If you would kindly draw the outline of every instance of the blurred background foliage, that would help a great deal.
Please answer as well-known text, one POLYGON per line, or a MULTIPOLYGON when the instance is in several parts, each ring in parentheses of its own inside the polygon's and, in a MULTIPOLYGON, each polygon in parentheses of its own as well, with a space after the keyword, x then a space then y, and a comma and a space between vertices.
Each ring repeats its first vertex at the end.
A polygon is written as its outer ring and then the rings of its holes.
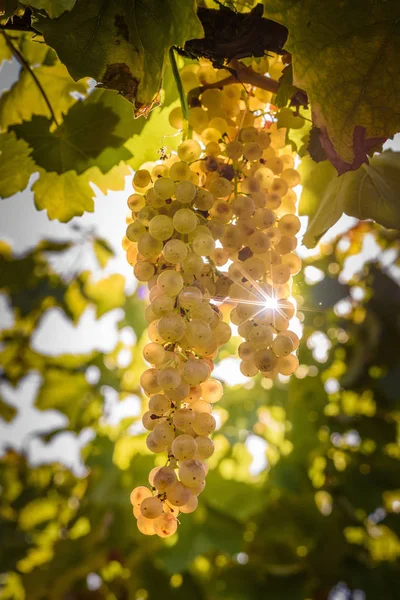
MULTIPOLYGON (((128 499, 132 487, 145 483, 156 458, 148 452, 140 418, 146 407, 140 395, 139 376, 144 367, 141 351, 146 338, 144 315, 145 289, 127 289, 123 274, 106 271, 115 251, 111 242, 87 227, 77 227, 66 241, 49 235, 27 251, 19 252, 3 241, 0 247, 0 289, 10 318, 1 333, 0 415, 3 433, 25 408, 9 400, 34 373, 40 381, 33 405, 43 414, 43 424, 25 441, 7 440, 0 458, 0 600, 156 600, 160 595, 166 600, 259 600, 399 600, 400 516, 400 353, 400 236, 364 221, 305 255, 303 271, 295 278, 294 290, 303 332, 299 355, 301 365, 296 376, 273 383, 245 380, 225 387, 225 394, 216 411, 220 425, 214 437, 216 449, 198 511, 183 518, 177 535, 166 540, 143 537, 137 530, 128 499), (96 350, 59 354, 43 353, 33 339, 48 313, 57 309, 75 327, 89 307, 98 320, 118 308, 118 340, 111 350, 95 339, 96 350), (53 443, 67 432, 81 442, 81 469, 71 468, 68 455, 61 461, 53 459, 53 443), (110 395, 122 406, 131 403, 120 419, 111 418, 110 395), (46 459, 33 461, 30 449, 36 437, 43 446, 46 459), (92 269, 81 258, 93 255, 92 269), (371 260, 367 251, 371 245, 376 249, 371 260), (44 416, 55 413, 52 423, 44 416)), ((89 80, 73 81, 50 47, 33 41, 32 34, 12 32, 12 42, 46 89, 47 96, 74 136, 75 124, 96 111, 102 121, 90 135, 96 139, 96 160, 81 163, 78 172, 55 163, 36 145, 38 132, 50 127, 46 105, 25 68, 0 98, 1 152, 0 197, 10 198, 30 184, 37 209, 63 222, 94 208, 94 197, 108 190, 123 190, 132 171, 146 160, 154 160, 161 143, 170 151, 180 142, 168 121, 168 114, 178 103, 169 71, 164 81, 163 104, 146 119, 132 120, 132 107, 113 91, 97 91, 85 97, 93 82, 89 80)), ((217 377, 234 382, 239 367, 233 359, 239 341, 235 338, 219 352, 217 377)), ((12 53, 0 34, 1 60, 10 61, 12 53)))
MULTIPOLYGON (((76 250, 76 244, 44 240, 24 256, 15 256, 4 242, 1 251, 1 284, 13 314, 14 324, 1 333, 2 386, 17 386, 31 372, 39 373, 41 381, 35 401, 37 410, 55 409, 65 416, 65 425, 37 434, 50 449, 51 440, 66 430, 76 434, 89 429, 92 437, 82 450, 83 472, 78 475, 59 462, 31 465, 28 451, 6 448, 1 458, 1 598, 135 599, 182 598, 246 600, 250 599, 399 598, 398 584, 400 547, 399 398, 400 291, 394 275, 398 273, 400 238, 369 223, 361 223, 308 256, 302 274, 296 276, 294 294, 298 302, 303 329, 298 375, 270 386, 257 380, 226 386, 224 398, 216 410, 221 424, 215 436, 216 452, 209 462, 212 468, 197 513, 183 517, 177 535, 168 540, 145 538, 137 531, 127 496, 134 485, 145 484, 155 458, 147 449, 140 419, 145 403, 137 413, 113 423, 107 419, 106 392, 112 387, 121 401, 140 394, 141 351, 146 335, 143 318, 143 289, 125 298, 122 275, 115 274, 93 282, 89 271, 61 274, 51 264, 76 250), (95 307, 97 318, 117 307, 122 309, 119 329, 134 329, 136 342, 120 340, 111 352, 49 356, 32 349, 31 338, 45 312, 57 306, 74 324, 88 305, 95 307), (251 467, 253 459, 245 442, 250 435, 264 441, 265 463, 255 474, 251 467), (378 257, 363 264, 359 252, 368 237, 379 247, 378 257), (341 283, 343 268, 357 256, 359 267, 347 282, 341 283), (351 596, 333 596, 340 581, 356 592, 351 596)), ((103 267, 112 252, 106 241, 82 230, 86 251, 90 243, 103 267)), ((0 404, 1 418, 11 424, 18 410, 3 398, 0 404)), ((220 351, 221 365, 235 351, 236 338, 220 351)), ((229 365, 227 378, 233 378, 234 365, 229 365)))

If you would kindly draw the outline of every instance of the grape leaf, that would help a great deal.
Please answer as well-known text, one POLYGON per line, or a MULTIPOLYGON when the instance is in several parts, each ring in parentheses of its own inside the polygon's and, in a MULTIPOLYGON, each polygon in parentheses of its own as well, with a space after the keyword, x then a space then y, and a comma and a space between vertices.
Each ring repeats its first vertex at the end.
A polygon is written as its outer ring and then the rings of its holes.
POLYGON ((16 408, 7 403, 0 397, 0 418, 8 423, 13 419, 17 412, 16 408))
POLYGON ((85 212, 94 212, 94 200, 95 193, 92 185, 97 186, 104 194, 111 190, 123 190, 125 186, 125 178, 130 172, 129 167, 122 163, 113 167, 109 172, 104 174, 97 167, 92 167, 79 176, 74 170, 61 174, 40 170, 40 178, 33 184, 34 199, 37 210, 46 210, 50 220, 56 219, 62 222, 67 222, 76 216, 80 216, 85 212))
POLYGON ((266 15, 289 28, 289 37, 285 48, 293 54, 294 84, 307 92, 313 111, 315 125, 321 129, 325 140, 324 148, 330 159, 340 172, 356 168, 366 161, 366 155, 372 144, 381 143, 382 139, 393 135, 400 129, 400 120, 398 108, 400 48, 400 4, 395 0, 382 3, 371 0, 343 0, 338 11, 337 5, 316 0, 269 0, 265 3, 266 15))
POLYGON ((66 66, 74 79, 91 76, 104 87, 117 90, 135 105, 136 110, 151 105, 159 90, 166 63, 167 52, 171 45, 183 46, 187 39, 203 37, 203 28, 196 14, 194 1, 168 0, 161 2, 157 0, 78 0, 73 9, 55 20, 40 16, 35 23, 35 28, 42 32, 47 43, 56 50, 61 60, 66 66))
POLYGON ((37 210, 47 210, 49 219, 57 219, 62 222, 67 222, 76 216, 80 216, 85 212, 94 212, 94 192, 90 185, 90 169, 81 175, 77 175, 73 170, 59 175, 56 173, 51 173, 41 170, 39 178, 32 187, 34 194, 34 199, 37 210))
POLYGON ((115 254, 112 248, 109 243, 105 239, 101 238, 95 238, 92 243, 94 253, 96 257, 98 263, 101 268, 104 268, 108 262, 115 254))
POLYGON ((6 38, 2 35, 0 35, 0 68, 3 62, 3 61, 7 61, 12 59, 12 54, 10 49, 6 42, 6 38))
POLYGON ((35 164, 30 155, 31 150, 25 141, 17 139, 14 133, 0 133, 0 198, 7 198, 23 190, 27 187, 30 177, 36 170, 35 164))
MULTIPOLYGON (((20 35, 18 42, 19 49, 23 55, 26 62, 33 67, 37 67, 41 65, 52 66, 57 62, 57 57, 53 49, 49 48, 44 42, 43 37, 30 33, 24 33, 20 35)), ((70 78, 70 83, 75 86, 75 82, 70 78)), ((64 73, 67 75, 69 74, 63 66, 64 73)), ((24 72, 23 70, 20 75, 24 72)))
MULTIPOLYGON (((364 164, 356 171, 352 171, 335 178, 332 166, 326 161, 314 164, 303 181, 303 190, 299 212, 304 213, 307 202, 315 207, 317 196, 321 197, 315 213, 311 219, 303 241, 307 247, 313 247, 318 240, 340 217, 344 213, 360 219, 372 219, 387 228, 400 229, 400 203, 398 197, 398 191, 400 187, 400 153, 387 151, 370 159, 369 164, 364 164)), ((303 175, 307 167, 303 167, 301 171, 303 175)), ((312 159, 303 159, 303 163, 312 159)))
POLYGON ((98 166, 104 173, 121 160, 126 160, 131 157, 131 153, 121 145, 123 140, 114 134, 114 127, 118 124, 119 118, 111 109, 100 104, 87 104, 83 102, 77 102, 69 111, 65 117, 63 122, 54 132, 50 131, 51 121, 44 116, 33 116, 31 121, 27 121, 11 127, 18 137, 28 142, 32 149, 32 156, 37 165, 49 171, 53 171, 60 174, 72 170, 80 174, 92 166, 98 166))
POLYGON ((114 129, 114 134, 124 139, 128 139, 135 134, 139 135, 146 123, 145 119, 135 119, 133 111, 132 104, 114 90, 99 89, 95 89, 88 97, 85 101, 85 104, 90 105, 93 103, 101 103, 101 105, 109 108, 118 115, 119 119, 118 123, 114 129))
POLYGON ((29 0, 29 2, 24 2, 24 4, 32 8, 37 9, 41 9, 45 11, 52 20, 59 17, 66 11, 70 11, 74 6, 77 0, 29 0))
MULTIPOLYGON (((6 128, 13 124, 17 124, 31 119, 32 115, 42 115, 49 117, 49 110, 37 85, 28 71, 22 70, 18 79, 9 90, 0 97, 0 128, 6 128)), ((57 119, 61 120, 63 114, 76 102, 73 93, 86 94, 88 86, 87 81, 83 80, 77 82, 72 79, 63 65, 59 63, 52 66, 41 66, 34 69, 35 74, 44 89, 57 119)))
POLYGON ((97 282, 88 281, 85 286, 85 295, 96 304, 96 313, 98 319, 104 314, 109 311, 123 306, 125 302, 125 291, 124 293, 125 279, 121 274, 113 274, 108 277, 97 282))
POLYGON ((125 143, 125 147, 132 153, 133 157, 126 162, 135 170, 139 168, 144 163, 148 161, 155 161, 160 157, 159 150, 164 147, 167 153, 177 148, 181 141, 181 135, 169 124, 168 117, 173 108, 179 105, 179 100, 169 106, 162 109, 155 109, 148 120, 144 122, 144 126, 140 135, 136 134, 125 143))

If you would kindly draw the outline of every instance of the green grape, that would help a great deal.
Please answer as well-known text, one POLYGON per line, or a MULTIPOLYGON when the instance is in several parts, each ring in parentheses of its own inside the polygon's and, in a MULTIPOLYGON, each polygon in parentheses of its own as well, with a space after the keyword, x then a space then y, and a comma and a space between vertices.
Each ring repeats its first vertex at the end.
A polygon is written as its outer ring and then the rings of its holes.
POLYGON ((180 161, 191 162, 195 161, 200 158, 202 151, 200 144, 196 141, 192 139, 188 139, 180 144, 177 149, 178 157, 182 160, 180 161))
POLYGON ((191 435, 185 434, 181 434, 176 437, 172 443, 171 451, 175 458, 180 461, 189 460, 193 458, 196 454, 198 450, 197 444, 195 440, 191 435))
POLYGON ((171 177, 161 177, 155 181, 154 186, 154 192, 155 196, 161 200, 166 200, 170 198, 175 192, 175 183, 171 177))
POLYGON ((197 436, 195 439, 198 448, 197 455, 196 455, 200 460, 204 460, 212 456, 214 452, 214 443, 209 437, 205 436, 197 436))
POLYGON ((175 342, 180 340, 185 334, 187 328, 185 320, 179 315, 175 313, 171 313, 161 318, 158 322, 158 331, 160 335, 165 341, 170 342, 175 342))
POLYGON ((242 374, 248 377, 253 377, 258 374, 258 369, 252 361, 246 361, 242 360, 240 364, 240 370, 242 374))
POLYGON ((140 384, 143 389, 146 393, 150 395, 155 394, 161 391, 162 387, 158 383, 158 378, 159 370, 154 368, 150 368, 143 372, 140 378, 140 384))
POLYGON ((172 468, 168 467, 160 467, 154 477, 153 484, 156 489, 160 492, 165 492, 169 488, 173 486, 177 482, 177 478, 175 472, 172 468))
POLYGON ((150 280, 155 273, 155 269, 153 264, 146 261, 142 261, 135 264, 134 269, 134 274, 137 279, 142 282, 146 282, 150 280))
POLYGON ((173 416, 173 423, 176 428, 182 431, 187 431, 191 426, 194 420, 195 416, 191 408, 181 408, 176 410, 173 416))
POLYGON ((293 351, 294 347, 293 341, 287 336, 280 334, 278 334, 273 341, 271 345, 272 350, 278 358, 283 357, 289 355, 293 351))
MULTIPOLYGON (((171 403, 168 398, 161 394, 156 394, 150 398, 149 403, 149 409, 151 413, 157 416, 163 416, 167 414, 171 411, 171 403)), ((162 384, 159 378, 160 385, 162 384)))
POLYGON ((135 222, 130 223, 127 228, 126 231, 126 237, 132 242, 138 242, 138 241, 143 234, 147 232, 145 226, 138 221, 133 221, 135 222))
POLYGON ((181 462, 179 470, 179 479, 185 486, 189 487, 195 487, 204 480, 206 475, 204 466, 201 462, 193 459, 181 462))
POLYGON ((182 482, 178 481, 166 491, 166 496, 169 503, 175 506, 179 507, 185 505, 189 501, 192 494, 189 488, 185 486, 182 482))
POLYGON ((154 524, 153 525, 154 531, 158 536, 162 538, 166 538, 172 536, 176 532, 178 524, 176 517, 170 513, 163 513, 161 516, 154 520, 154 524))
POLYGON ((157 365, 163 363, 165 356, 165 350, 163 346, 154 342, 152 342, 145 345, 143 349, 143 356, 146 361, 152 364, 157 365))
POLYGON ((157 280, 157 284, 162 291, 167 295, 172 297, 178 295, 182 289, 184 284, 183 279, 180 273, 176 271, 170 270, 165 270, 160 273, 157 280))
POLYGON ((210 414, 203 412, 205 413, 199 413, 197 414, 192 426, 196 434, 200 436, 207 436, 214 432, 216 427, 216 422, 214 417, 210 414))
POLYGON ((255 211, 255 207, 253 199, 249 196, 239 195, 234 198, 232 202, 232 208, 235 215, 239 218, 243 218, 245 219, 252 216, 255 211))
POLYGON ((152 497, 152 495, 151 490, 144 486, 138 486, 133 489, 130 495, 130 501, 133 506, 140 507, 141 504, 144 499, 152 497))
POLYGON ((175 213, 173 217, 173 225, 176 231, 182 234, 187 234, 192 232, 196 227, 198 223, 197 217, 195 213, 191 210, 186 208, 182 208, 175 213))
POLYGON ((168 216, 164 215, 157 215, 150 221, 149 226, 149 232, 155 239, 159 240, 164 241, 170 238, 173 233, 174 229, 173 223, 172 219, 168 216))
POLYGON ((186 382, 192 386, 196 386, 204 381, 208 378, 210 374, 210 370, 207 364, 204 360, 198 359, 190 359, 182 366, 182 375, 186 382))
POLYGON ((176 200, 183 204, 190 204, 195 198, 197 190, 195 185, 190 181, 181 181, 177 184, 175 194, 176 200))
POLYGON ((136 213, 138 212, 145 206, 146 202, 145 198, 143 195, 134 193, 130 196, 129 197, 127 202, 128 206, 131 211, 136 213))
POLYGON ((200 234, 194 239, 193 244, 193 249, 195 253, 201 256, 208 256, 212 253, 215 248, 215 241, 211 235, 204 234, 200 234))
POLYGON ((154 519, 158 517, 163 513, 163 509, 161 501, 155 497, 148 497, 143 500, 140 506, 140 510, 143 516, 149 519, 154 519))
POLYGON ((243 147, 243 154, 244 158, 250 161, 254 161, 258 160, 262 157, 263 151, 262 147, 255 141, 253 142, 246 142, 243 147))
POLYGON ((183 263, 187 256, 188 252, 187 246, 183 241, 176 239, 172 239, 167 242, 164 246, 163 250, 163 254, 167 262, 172 264, 176 264, 183 263))
POLYGON ((289 376, 293 374, 297 369, 299 365, 299 362, 296 356, 292 354, 287 355, 289 356, 285 356, 278 359, 277 368, 280 374, 285 376, 289 376))
POLYGON ((137 519, 137 525, 138 529, 142 534, 147 535, 155 535, 155 530, 154 525, 156 520, 148 519, 142 515, 140 514, 137 519))
POLYGON ((155 258, 161 253, 163 245, 161 241, 154 238, 151 234, 146 232, 140 238, 138 242, 137 247, 140 253, 146 258, 155 258))
POLYGON ((216 198, 224 198, 230 195, 233 190, 233 186, 231 182, 223 177, 218 177, 220 178, 215 179, 211 182, 209 190, 216 198))
POLYGON ((133 178, 133 185, 141 188, 145 188, 151 181, 151 177, 150 173, 146 170, 137 170, 133 178))

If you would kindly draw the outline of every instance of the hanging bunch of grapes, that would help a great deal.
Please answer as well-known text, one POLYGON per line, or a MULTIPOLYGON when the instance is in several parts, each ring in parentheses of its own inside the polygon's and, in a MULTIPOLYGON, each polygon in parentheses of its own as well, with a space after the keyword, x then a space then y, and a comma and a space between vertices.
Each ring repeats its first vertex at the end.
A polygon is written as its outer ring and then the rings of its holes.
MULTIPOLYGON (((287 376, 294 373, 298 365, 296 353, 300 339, 289 328, 296 306, 291 298, 291 277, 301 269, 301 261, 295 253, 300 222, 296 214, 296 195, 293 188, 301 182, 294 165, 294 155, 285 144, 285 133, 275 126, 269 92, 239 83, 205 89, 189 111, 189 138, 182 142, 177 152, 137 171, 133 180, 134 192, 128 199, 130 214, 123 244, 136 278, 149 286, 149 301, 145 314, 148 324, 149 343, 144 348, 144 357, 150 366, 141 376, 141 386, 149 401, 142 423, 148 431, 147 444, 149 451, 166 454, 165 466, 153 468, 149 477, 150 488, 140 486, 132 491, 131 500, 139 531, 148 535, 170 536, 177 530, 179 513, 190 513, 196 509, 208 470, 206 461, 214 452, 211 436, 217 426, 212 411, 213 404, 221 399, 223 391, 220 382, 212 378, 213 362, 219 350, 231 337, 232 325, 243 340, 239 347, 242 374, 251 377, 259 374, 272 380, 279 374, 287 376), (222 309, 230 305, 230 324, 224 321, 222 309)), ((182 79, 195 78, 195 84, 210 84, 222 76, 209 65, 204 63, 199 67, 192 66, 182 74, 182 79)), ((182 128, 182 111, 177 107, 170 115, 170 123, 178 129, 182 128)))

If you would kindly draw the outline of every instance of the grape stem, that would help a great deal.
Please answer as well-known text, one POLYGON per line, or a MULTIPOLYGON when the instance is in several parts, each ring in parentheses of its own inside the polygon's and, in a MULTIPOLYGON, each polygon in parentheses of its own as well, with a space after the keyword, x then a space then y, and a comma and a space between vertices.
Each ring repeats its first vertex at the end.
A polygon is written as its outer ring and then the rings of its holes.
POLYGON ((195 88, 191 90, 188 95, 189 103, 190 105, 190 100, 196 98, 207 89, 217 89, 231 84, 240 83, 244 84, 247 83, 262 89, 276 94, 279 87, 279 82, 271 78, 255 72, 254 70, 238 60, 234 60, 230 63, 234 72, 224 79, 195 88))
POLYGON ((169 52, 169 58, 173 75, 177 89, 180 101, 182 111, 183 119, 185 123, 184 132, 183 138, 191 138, 191 128, 188 121, 189 119, 189 109, 186 95, 183 86, 175 56, 175 52, 173 47, 170 47, 169 52))
POLYGON ((44 89, 41 84, 36 75, 28 63, 23 56, 19 51, 13 44, 10 38, 4 30, 0 32, 3 36, 7 45, 17 60, 21 65, 30 74, 39 90, 49 110, 51 117, 52 121, 58 128, 59 124, 58 123, 53 109, 44 89))

